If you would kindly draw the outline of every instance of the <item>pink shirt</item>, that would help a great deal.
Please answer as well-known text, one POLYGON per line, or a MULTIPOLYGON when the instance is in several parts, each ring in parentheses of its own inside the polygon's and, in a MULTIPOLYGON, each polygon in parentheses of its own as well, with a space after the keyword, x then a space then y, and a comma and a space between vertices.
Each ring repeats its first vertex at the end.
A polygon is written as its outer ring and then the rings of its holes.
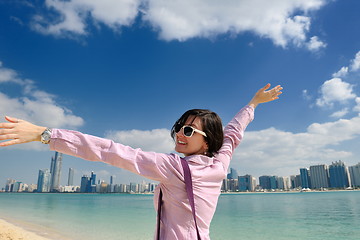
MULTIPOLYGON (((160 182, 154 194, 154 204, 156 211, 159 194, 159 188, 161 187, 163 194, 163 199, 160 234, 161 239, 172 240, 196 239, 196 231, 192 214, 185 187, 183 172, 179 155, 173 154, 167 154, 151 152, 147 152, 117 143, 110 140, 84 134, 74 131, 53 129, 50 144, 50 149, 87 160, 104 162, 120 168, 125 169, 153 180, 160 182)), ((242 139, 246 127, 253 120, 254 114, 254 108, 247 106, 240 110, 224 129, 224 142, 222 147, 216 156, 211 158, 203 155, 193 155, 184 158, 188 161, 192 176, 197 222, 202 240, 210 239, 209 234, 209 227, 214 214, 221 189, 222 181, 226 176, 233 152, 242 139)))

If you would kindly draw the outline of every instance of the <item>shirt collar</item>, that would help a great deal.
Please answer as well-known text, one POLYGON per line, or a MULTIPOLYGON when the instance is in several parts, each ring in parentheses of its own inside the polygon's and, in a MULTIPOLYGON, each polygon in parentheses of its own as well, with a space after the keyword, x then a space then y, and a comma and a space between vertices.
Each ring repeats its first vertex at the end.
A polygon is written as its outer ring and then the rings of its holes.
POLYGON ((193 162, 201 165, 208 166, 213 165, 214 161, 215 160, 211 157, 210 157, 203 155, 192 155, 190 156, 184 157, 185 160, 189 162, 193 162))

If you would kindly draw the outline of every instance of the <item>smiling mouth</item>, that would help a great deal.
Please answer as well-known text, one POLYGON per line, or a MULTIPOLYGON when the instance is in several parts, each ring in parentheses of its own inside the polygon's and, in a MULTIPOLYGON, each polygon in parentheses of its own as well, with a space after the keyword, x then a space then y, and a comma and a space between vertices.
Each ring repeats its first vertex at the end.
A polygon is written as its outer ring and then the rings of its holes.
POLYGON ((179 140, 177 141, 179 144, 186 145, 186 142, 185 142, 179 140))

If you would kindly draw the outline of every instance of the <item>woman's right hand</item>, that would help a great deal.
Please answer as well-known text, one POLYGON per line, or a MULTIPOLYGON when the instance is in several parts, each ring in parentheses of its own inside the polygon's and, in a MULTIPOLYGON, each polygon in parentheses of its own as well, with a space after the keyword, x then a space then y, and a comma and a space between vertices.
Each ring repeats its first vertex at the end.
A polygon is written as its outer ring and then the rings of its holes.
POLYGON ((38 126, 24 120, 19 119, 7 116, 4 118, 9 122, 0 123, 0 142, 0 147, 3 147, 12 145, 25 143, 35 141, 41 141, 41 134, 47 129, 44 127, 38 126))

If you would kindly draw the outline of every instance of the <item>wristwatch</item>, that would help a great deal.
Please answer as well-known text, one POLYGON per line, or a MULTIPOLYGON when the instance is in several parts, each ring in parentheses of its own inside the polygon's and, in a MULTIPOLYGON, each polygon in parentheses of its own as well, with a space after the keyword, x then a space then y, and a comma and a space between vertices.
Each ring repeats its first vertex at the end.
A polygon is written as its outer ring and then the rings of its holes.
POLYGON ((41 142, 44 144, 49 144, 51 137, 52 130, 50 128, 46 128, 46 129, 41 135, 41 142))

